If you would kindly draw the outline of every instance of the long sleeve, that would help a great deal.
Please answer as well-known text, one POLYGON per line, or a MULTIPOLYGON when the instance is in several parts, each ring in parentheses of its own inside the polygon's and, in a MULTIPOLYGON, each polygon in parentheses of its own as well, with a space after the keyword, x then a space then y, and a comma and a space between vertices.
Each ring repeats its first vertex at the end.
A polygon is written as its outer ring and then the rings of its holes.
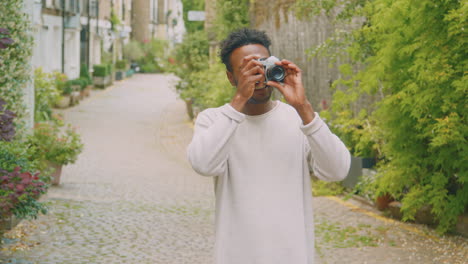
POLYGON ((188 159, 195 171, 204 176, 215 176, 222 175, 227 168, 227 160, 231 138, 239 124, 245 119, 245 115, 237 111, 228 104, 216 109, 209 109, 202 112, 198 115, 195 125, 194 134, 191 142, 188 147, 187 151, 188 159))
POLYGON ((315 175, 319 178, 326 181, 338 181, 342 180, 347 176, 350 166, 350 153, 344 144, 337 136, 333 134, 317 113, 314 119, 311 123, 301 127, 301 129, 306 136, 311 157, 309 166, 313 169, 315 175))

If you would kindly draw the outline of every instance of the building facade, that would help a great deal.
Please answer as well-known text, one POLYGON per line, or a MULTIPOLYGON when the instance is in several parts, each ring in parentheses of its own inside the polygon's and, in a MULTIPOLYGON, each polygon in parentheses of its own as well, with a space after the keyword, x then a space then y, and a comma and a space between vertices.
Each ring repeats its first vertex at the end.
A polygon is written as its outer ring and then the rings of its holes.
POLYGON ((133 0, 132 23, 132 38, 142 43, 147 42, 153 39, 159 39, 168 40, 169 44, 180 43, 185 33, 185 27, 183 17, 183 6, 181 0, 133 0))
POLYGON ((114 62, 122 57, 123 45, 130 40, 131 24, 131 14, 132 0, 34 0, 33 32, 35 41, 32 63, 33 67, 42 67, 47 73, 56 71, 64 73, 71 79, 78 78, 80 73, 80 65, 87 64, 91 70, 92 65, 102 63, 104 54, 108 55, 107 62, 114 62))

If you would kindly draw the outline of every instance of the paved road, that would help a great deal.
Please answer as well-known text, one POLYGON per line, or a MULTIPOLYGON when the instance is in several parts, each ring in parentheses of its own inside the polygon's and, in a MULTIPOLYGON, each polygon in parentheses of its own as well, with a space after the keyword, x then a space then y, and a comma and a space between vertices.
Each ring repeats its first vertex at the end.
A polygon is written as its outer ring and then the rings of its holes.
MULTIPOLYGON (((196 175, 185 159, 185 149, 191 137, 192 129, 185 113, 184 103, 176 98, 176 94, 171 88, 175 78, 165 75, 138 75, 133 78, 119 83, 107 90, 94 92, 91 98, 84 101, 76 107, 63 111, 66 121, 76 126, 86 145, 76 164, 65 167, 61 186, 51 188, 44 200, 49 203, 50 213, 34 221, 24 221, 4 240, 0 260, 6 263, 45 263, 64 264, 87 263, 210 264, 214 238, 214 218, 213 185, 211 179, 196 175)), ((468 240, 458 237, 431 238, 433 231, 422 227, 379 220, 371 214, 373 208, 356 208, 325 197, 316 197, 314 206, 316 219, 317 263, 361 264, 366 263, 386 264, 401 263, 463 263, 468 257, 468 240)))

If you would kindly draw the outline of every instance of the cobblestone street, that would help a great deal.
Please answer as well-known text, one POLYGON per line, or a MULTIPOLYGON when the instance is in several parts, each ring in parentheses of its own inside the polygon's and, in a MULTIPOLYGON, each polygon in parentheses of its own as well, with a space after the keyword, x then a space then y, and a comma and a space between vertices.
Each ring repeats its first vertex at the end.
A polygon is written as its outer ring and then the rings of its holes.
MULTIPOLYGON (((214 196, 212 179, 200 176, 193 172, 185 158, 185 149, 191 138, 192 127, 185 112, 185 103, 177 98, 173 85, 176 79, 169 75, 137 75, 131 79, 116 83, 112 88, 94 91, 90 99, 83 100, 78 106, 62 111, 67 122, 72 124, 82 136, 85 147, 77 162, 64 168, 60 186, 51 188, 42 199, 48 203, 49 213, 31 221, 22 221, 4 241, 0 253, 0 263, 36 263, 71 264, 86 263, 210 264, 214 240, 214 196)), ((379 217, 380 213, 354 200, 343 202, 339 199, 316 197, 314 201, 317 239, 317 263, 374 263, 378 264, 433 263, 468 263, 468 244, 466 238, 455 236, 438 237, 433 230, 413 224, 404 224, 379 217)))

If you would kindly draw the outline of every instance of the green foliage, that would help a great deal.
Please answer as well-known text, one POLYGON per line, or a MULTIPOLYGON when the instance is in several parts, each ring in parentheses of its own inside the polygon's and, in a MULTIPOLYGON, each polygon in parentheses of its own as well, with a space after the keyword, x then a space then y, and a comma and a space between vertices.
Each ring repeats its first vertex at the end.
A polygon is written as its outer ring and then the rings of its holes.
POLYGON ((119 17, 116 14, 115 10, 113 8, 111 11, 110 21, 111 25, 111 30, 113 31, 117 31, 117 26, 121 25, 121 21, 119 17))
POLYGON ((8 171, 13 171, 15 167, 19 166, 24 171, 36 172, 40 166, 39 161, 32 159, 33 155, 33 151, 30 145, 20 141, 16 140, 10 142, 2 141, 0 139, 0 169, 8 171))
MULTIPOLYGON (((468 204, 468 126, 465 115, 468 111, 466 66, 468 61, 466 54, 467 39, 465 31, 468 2, 453 0, 438 2, 426 0, 418 1, 396 0, 371 0, 365 1, 350 1, 353 5, 343 17, 366 16, 366 23, 360 28, 351 32, 342 42, 354 64, 342 67, 343 78, 334 84, 348 87, 343 91, 337 91, 334 96, 330 123, 340 131, 357 152, 367 146, 374 150, 380 150, 382 159, 376 179, 376 194, 390 193, 394 197, 402 201, 403 219, 412 220, 419 207, 430 205, 439 223, 438 230, 443 233, 453 228, 459 215, 466 211, 468 204), (378 103, 367 107, 364 113, 356 114, 346 110, 367 96, 373 96, 380 99, 378 103)), ((340 42, 339 37, 329 43, 340 42)))
POLYGON ((155 39, 148 42, 142 44, 142 48, 145 55, 137 61, 141 66, 142 72, 151 73, 163 72, 167 66, 164 61, 167 61, 167 53, 168 45, 167 41, 155 39))
POLYGON ((32 47, 33 41, 31 35, 29 34, 30 26, 29 20, 27 16, 23 11, 23 0, 11 0, 7 1, 0 1, 0 27, 9 30, 9 36, 14 42, 5 49, 0 49, 0 98, 3 98, 7 103, 6 108, 16 113, 18 117, 17 122, 25 115, 25 106, 23 102, 23 91, 25 86, 31 79, 31 70, 29 66, 29 62, 32 52, 32 47))
POLYGON ((230 32, 245 27, 249 27, 250 23, 249 18, 249 14, 250 0, 233 0, 229 1, 223 0, 216 0, 216 16, 215 23, 216 37, 218 40, 222 40, 226 38, 230 32))
POLYGON ((233 95, 235 90, 231 85, 226 76, 225 67, 220 61, 216 63, 208 66, 206 69, 192 73, 189 81, 191 86, 186 89, 181 91, 181 98, 193 98, 193 103, 202 109, 221 106, 231 101, 233 95))
POLYGON ((203 0, 182 0, 183 8, 183 17, 185 26, 188 33, 193 33, 198 31, 202 31, 204 27, 204 21, 188 21, 188 11, 204 11, 205 9, 205 1, 203 0))
POLYGON ((88 66, 86 64, 82 64, 80 68, 80 78, 85 79, 87 81, 87 85, 91 85, 92 84, 92 80, 91 75, 89 71, 88 66))
POLYGON ((127 61, 125 60, 118 60, 115 65, 115 68, 118 70, 126 70, 127 66, 127 61))
POLYGON ((76 86, 74 85, 80 86, 80 90, 83 90, 88 84, 88 80, 84 78, 77 78, 79 79, 75 79, 67 81, 67 85, 70 86, 76 86))
POLYGON ((66 165, 75 162, 78 156, 82 152, 83 146, 79 134, 76 133, 75 130, 68 125, 63 132, 62 129, 62 124, 54 122, 47 123, 37 123, 33 135, 29 136, 28 142, 34 149, 34 155, 36 159, 62 165, 66 165))
POLYGON ((72 90, 70 85, 66 82, 68 82, 68 78, 66 75, 59 72, 55 72, 54 71, 53 76, 55 83, 55 85, 57 89, 61 95, 67 95, 71 94, 72 90))
POLYGON ((97 65, 93 65, 93 76, 101 77, 105 77, 109 75, 110 74, 108 65, 106 64, 95 64, 97 65))
POLYGON ((312 187, 312 192, 313 196, 333 196, 341 194, 345 193, 344 192, 344 188, 340 183, 336 182, 328 182, 320 180, 313 180, 312 187))
POLYGON ((123 49, 123 55, 124 59, 129 60, 127 61, 133 62, 137 61, 141 59, 145 56, 142 46, 142 44, 137 41, 133 40, 132 40, 126 44, 123 49))
POLYGON ((8 217, 13 214, 20 219, 27 219, 36 218, 39 213, 46 213, 46 208, 44 204, 37 201, 40 195, 46 193, 47 185, 39 178, 39 173, 33 174, 29 172, 22 172, 22 167, 15 167, 13 171, 0 170, 0 218, 8 217))
POLYGON ((52 107, 58 99, 60 95, 60 93, 56 86, 55 80, 53 75, 48 73, 43 72, 42 68, 35 69, 34 77, 35 99, 35 122, 38 122, 50 120, 52 116, 52 107))

